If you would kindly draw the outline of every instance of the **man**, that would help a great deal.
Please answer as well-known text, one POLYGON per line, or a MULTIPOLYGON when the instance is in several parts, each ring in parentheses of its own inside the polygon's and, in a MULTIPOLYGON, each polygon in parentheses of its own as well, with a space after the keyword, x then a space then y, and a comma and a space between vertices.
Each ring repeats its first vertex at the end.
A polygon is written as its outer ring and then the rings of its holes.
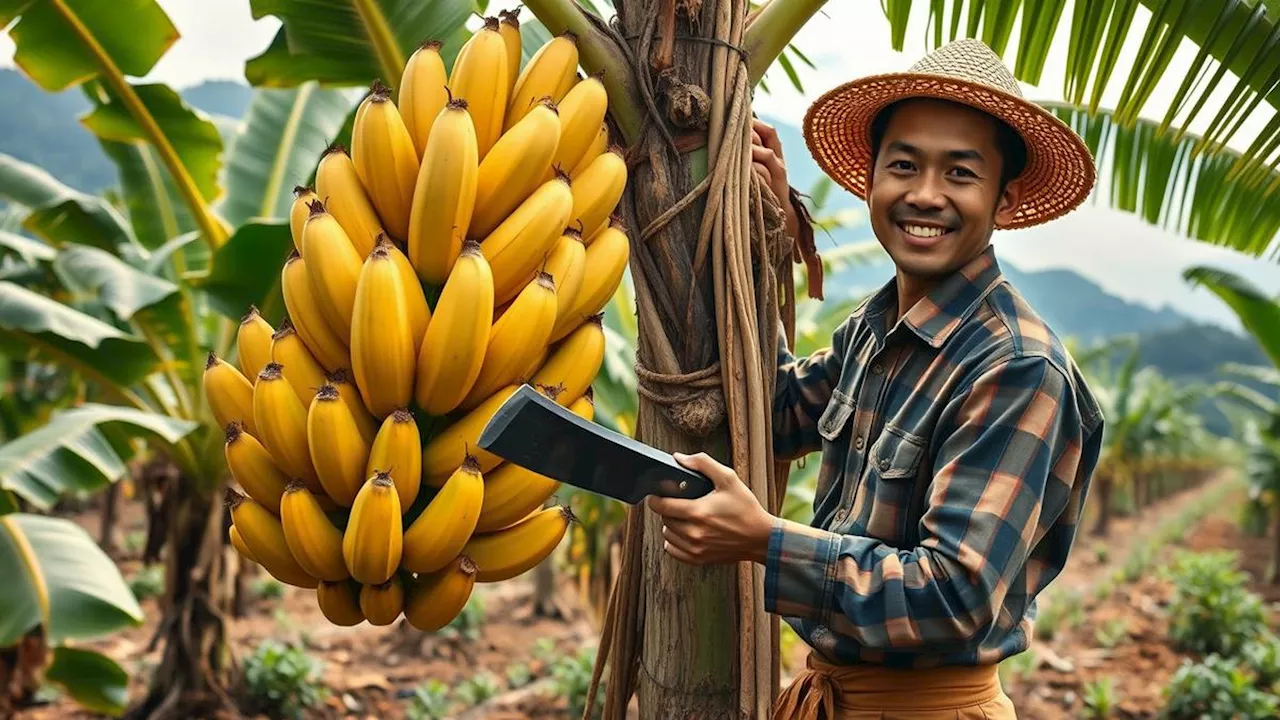
MULTIPOLYGON (((805 139, 824 172, 866 201, 874 233, 896 266, 895 277, 862 304, 835 332, 830 347, 803 359, 780 349, 774 410, 775 452, 782 459, 823 451, 812 527, 770 516, 730 469, 703 455, 676 457, 714 480, 715 491, 695 501, 652 497, 647 505, 663 517, 666 552, 679 560, 696 564, 754 561, 765 566, 765 610, 784 616, 811 648, 808 667, 779 697, 774 718, 965 718, 1006 719, 1016 714, 996 675, 996 663, 1027 648, 1033 629, 1036 596, 1061 571, 1071 547, 1099 451, 1103 423, 1097 404, 1061 342, 1002 275, 989 241, 994 229, 1032 226, 1069 212, 1089 194, 1096 174, 1087 148, 1063 123, 1021 97, 1016 82, 995 54, 976 40, 944 45, 906 73, 855 80, 822 95, 805 115, 805 139)), ((758 122, 753 152, 757 171, 780 199, 789 196, 782 153, 772 129, 758 122)))

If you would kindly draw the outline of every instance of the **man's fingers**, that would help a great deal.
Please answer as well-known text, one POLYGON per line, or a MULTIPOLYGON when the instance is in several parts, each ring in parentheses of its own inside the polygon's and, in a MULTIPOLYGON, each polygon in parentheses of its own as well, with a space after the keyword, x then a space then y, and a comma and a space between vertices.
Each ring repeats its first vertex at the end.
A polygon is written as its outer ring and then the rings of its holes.
POLYGON ((688 552, 692 552, 695 543, 692 537, 690 528, 685 524, 679 521, 673 520, 669 520, 664 523, 662 530, 664 540, 676 545, 688 552))
POLYGON ((737 483, 738 479, 734 470, 720 463, 704 453, 698 453, 692 456, 675 453, 674 458, 684 466, 702 473, 712 480, 717 489, 725 487, 730 487, 732 483, 737 483))
POLYGON ((752 146, 752 160, 766 165, 772 171, 776 168, 781 170, 782 164, 780 158, 774 151, 766 147, 752 146))
POLYGON ((653 495, 648 497, 647 502, 650 509, 665 518, 686 519, 690 517, 696 500, 692 500, 677 498, 670 498, 653 495))
POLYGON ((687 551, 670 542, 664 543, 664 551, 675 559, 687 564, 694 565, 698 564, 695 558, 687 551))

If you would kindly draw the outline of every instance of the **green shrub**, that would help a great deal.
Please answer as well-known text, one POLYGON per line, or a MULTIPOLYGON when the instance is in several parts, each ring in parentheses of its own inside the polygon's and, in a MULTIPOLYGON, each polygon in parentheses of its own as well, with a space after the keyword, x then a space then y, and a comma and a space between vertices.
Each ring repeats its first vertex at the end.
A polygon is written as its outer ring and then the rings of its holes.
POLYGON ((1127 637, 1128 630, 1126 621, 1122 618, 1113 618, 1100 626, 1095 632, 1095 639, 1101 647, 1110 649, 1114 647, 1121 641, 1127 637))
POLYGON ((1067 589, 1050 595, 1037 603, 1038 613, 1035 620, 1035 634, 1037 638, 1048 641, 1054 639, 1064 627, 1074 630, 1084 619, 1083 597, 1077 589, 1067 589))
POLYGON ((323 666, 300 648, 286 646, 273 640, 264 640, 244 662, 244 679, 248 697, 255 710, 274 716, 303 717, 303 711, 317 706, 327 698, 329 692, 318 680, 323 666))
POLYGON ((1280 639, 1270 633, 1259 638, 1246 644, 1241 651, 1241 657, 1254 674, 1257 685, 1262 689, 1280 693, 1280 639))
POLYGON ((478 705, 495 696, 501 689, 493 675, 488 672, 481 672, 459 683, 455 691, 455 697, 468 707, 478 705))
POLYGON ((1093 550, 1097 561, 1099 563, 1105 564, 1109 557, 1109 548, 1107 544, 1103 542, 1098 542, 1094 544, 1093 550))
POLYGON ((1033 647, 1007 658, 998 664, 997 669, 1002 684, 1006 686, 1013 685, 1021 678, 1032 674, 1038 667, 1039 659, 1033 647))
POLYGON ((277 600, 283 598, 284 594, 284 584, 269 575, 263 575, 254 579, 251 586, 253 594, 257 597, 265 599, 277 600))
POLYGON ((1201 664, 1185 660, 1165 690, 1166 705, 1160 717, 1166 720, 1200 720, 1204 718, 1262 718, 1275 717, 1280 710, 1280 703, 1275 695, 1261 691, 1256 687, 1253 674, 1239 663, 1212 653, 1201 664))
POLYGON ((139 571, 128 581, 128 585, 135 598, 140 602, 146 598, 163 596, 165 589, 165 568, 164 564, 156 563, 148 566, 139 571))
POLYGON ((1082 717, 1086 720, 1105 720, 1111 717, 1117 703, 1118 698, 1112 678, 1106 677, 1086 684, 1082 689, 1083 710, 1082 717))
MULTIPOLYGON (((557 695, 567 699, 570 717, 581 718, 586 708, 587 697, 591 681, 596 653, 595 648, 585 647, 580 649, 576 655, 564 656, 557 660, 551 667, 554 690, 557 695)), ((604 690, 605 682, 602 676, 591 718, 603 712, 604 690)))
POLYGON ((486 617, 482 597, 473 593, 461 612, 445 627, 439 630, 438 634, 447 638, 456 639, 477 640, 480 636, 480 630, 486 617))
POLYGON ((1265 613, 1261 598, 1246 589, 1247 575, 1235 568, 1235 553, 1227 551, 1201 554, 1180 553, 1169 572, 1175 587, 1174 597, 1170 605, 1170 636, 1177 648, 1203 654, 1218 653, 1227 656, 1234 656, 1245 643, 1258 637, 1266 630, 1265 613))
POLYGON ((527 665, 522 663, 516 663, 509 666, 506 670, 506 676, 509 687, 514 688, 519 688, 528 684, 532 681, 533 677, 532 673, 527 665))
POLYGON ((406 707, 406 716, 408 720, 444 720, 448 715, 452 704, 449 698, 449 687, 438 679, 432 679, 416 687, 406 707))

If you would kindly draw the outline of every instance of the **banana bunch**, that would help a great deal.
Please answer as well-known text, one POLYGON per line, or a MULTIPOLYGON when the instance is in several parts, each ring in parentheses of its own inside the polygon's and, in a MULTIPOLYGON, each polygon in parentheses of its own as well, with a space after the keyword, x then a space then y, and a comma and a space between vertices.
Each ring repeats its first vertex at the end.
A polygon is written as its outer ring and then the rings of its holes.
POLYGON ((616 211, 626 185, 628 169, 605 124, 608 97, 600 77, 579 73, 577 40, 569 33, 554 37, 522 64, 518 21, 505 12, 501 21, 488 17, 448 64, 439 41, 426 42, 408 58, 396 90, 376 82, 356 110, 349 148, 334 143, 318 159, 313 187, 296 186, 289 221, 294 246, 279 271, 285 314, 270 319, 251 306, 238 328, 235 359, 209 356, 203 381, 210 412, 225 431, 225 457, 236 487, 228 490, 229 542, 238 553, 282 582, 314 590, 320 611, 334 625, 388 625, 400 618, 424 632, 444 627, 461 611, 476 585, 518 577, 546 559, 560 543, 574 517, 567 507, 551 502, 559 484, 476 448, 479 435, 498 407, 525 383, 587 420, 594 418, 591 387, 604 358, 603 310, 624 278, 630 243, 616 211))

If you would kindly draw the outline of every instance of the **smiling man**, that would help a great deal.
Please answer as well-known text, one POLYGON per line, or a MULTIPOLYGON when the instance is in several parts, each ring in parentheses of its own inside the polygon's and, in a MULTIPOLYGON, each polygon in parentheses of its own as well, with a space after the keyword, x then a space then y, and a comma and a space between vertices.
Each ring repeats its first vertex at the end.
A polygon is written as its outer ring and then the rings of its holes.
MULTIPOLYGON (((694 565, 754 560, 765 567, 765 610, 782 615, 811 648, 807 667, 778 698, 775 719, 1005 720, 1017 716, 997 677, 996 663, 1029 647, 1037 597, 1062 569, 1072 546, 1099 451, 1103 421, 1094 398, 1058 337, 1002 275, 990 241, 994 230, 1032 226, 1068 213, 1087 197, 1096 174, 1085 144, 1063 123, 1022 97, 1016 82, 994 53, 975 40, 944 45, 905 73, 864 78, 838 87, 818 98, 805 117, 806 142, 826 174, 866 201, 874 233, 896 266, 895 277, 860 305, 834 332, 830 347, 801 359, 780 348, 774 409, 775 453, 791 459, 822 451, 812 524, 804 525, 770 516, 730 469, 704 455, 676 457, 714 480, 715 491, 697 500, 650 498, 648 506, 662 516, 667 553, 694 565)), ((782 151, 771 128, 757 122, 753 151, 756 170, 779 198, 789 197, 782 151)), ((798 227, 793 207, 787 224, 798 227)))

